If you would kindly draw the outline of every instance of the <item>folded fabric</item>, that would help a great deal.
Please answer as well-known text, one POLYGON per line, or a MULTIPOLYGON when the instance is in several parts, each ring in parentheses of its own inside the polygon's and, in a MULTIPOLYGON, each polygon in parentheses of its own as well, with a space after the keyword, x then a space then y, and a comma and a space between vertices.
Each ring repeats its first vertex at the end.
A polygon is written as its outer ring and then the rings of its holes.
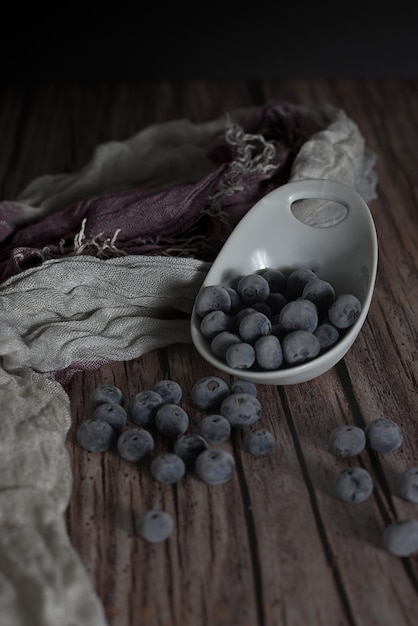
POLYGON ((46 373, 63 383, 68 382, 75 371, 90 368, 97 368, 112 361, 130 360, 153 349, 179 343, 190 343, 190 315, 197 292, 207 273, 210 264, 193 258, 130 255, 104 261, 95 257, 79 256, 47 261, 40 267, 33 268, 11 278, 0 287, 0 318, 2 322, 2 339, 0 350, 3 366, 10 372, 29 366, 35 372, 46 373))
MULTIPOLYGON (((82 563, 70 543, 63 520, 72 485, 70 462, 64 444, 71 422, 69 399, 62 386, 78 369, 97 368, 110 361, 134 359, 155 348, 190 341, 189 318, 195 296, 221 244, 248 209, 267 192, 289 180, 305 178, 331 178, 354 186, 368 201, 376 195, 375 156, 368 149, 355 123, 343 111, 331 106, 305 107, 275 102, 259 108, 235 111, 221 119, 199 125, 180 120, 147 128, 125 142, 110 142, 98 147, 91 161, 79 172, 36 178, 16 200, 0 202, 0 319, 2 327, 0 382, 0 502, 0 606, 2 626, 104 626, 107 619, 82 563)), ((303 200, 294 210, 300 220, 323 228, 341 218, 340 207, 303 200)))

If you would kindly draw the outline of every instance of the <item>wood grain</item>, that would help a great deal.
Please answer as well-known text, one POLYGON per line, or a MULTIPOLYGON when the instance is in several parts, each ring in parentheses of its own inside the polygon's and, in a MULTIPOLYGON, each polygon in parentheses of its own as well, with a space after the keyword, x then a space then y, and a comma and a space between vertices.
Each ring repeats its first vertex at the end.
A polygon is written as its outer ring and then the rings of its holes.
MULTIPOLYGON (((377 155, 378 197, 370 202, 379 240, 379 266, 374 297, 366 323, 351 350, 336 367, 312 382, 278 388, 260 386, 258 392, 263 409, 262 424, 273 431, 277 443, 272 455, 255 459, 242 450, 242 432, 236 432, 224 446, 234 454, 237 469, 232 480, 221 486, 206 486, 191 472, 175 486, 158 484, 150 475, 149 466, 126 463, 113 453, 95 455, 81 450, 75 443, 76 426, 87 416, 89 395, 97 384, 110 383, 119 386, 128 397, 167 376, 178 381, 184 389, 182 404, 191 416, 191 431, 202 416, 190 405, 190 388, 201 377, 217 373, 187 344, 154 351, 138 359, 75 375, 67 388, 72 403, 73 425, 67 440, 74 480, 71 501, 66 515, 68 531, 104 605, 110 626, 415 626, 418 609, 418 554, 403 560, 384 552, 381 539, 384 528, 394 520, 418 516, 418 508, 396 495, 399 473, 418 462, 417 335, 418 288, 417 261, 418 81, 268 81, 248 83, 198 81, 112 84, 11 86, 1 95, 0 120, 4 158, 0 163, 1 193, 6 199, 16 196, 31 179, 42 174, 81 169, 99 142, 125 138, 149 124, 184 117, 197 122, 212 119, 230 109, 279 99, 309 105, 330 102, 342 108, 358 125, 369 148, 377 155), (405 439, 399 451, 381 456, 368 450, 351 460, 335 459, 327 450, 328 435, 336 425, 352 423, 362 426, 375 417, 390 417, 401 425, 405 439), (371 498, 355 506, 334 499, 331 487, 337 471, 349 465, 361 465, 371 472, 375 487, 371 498), (166 542, 156 545, 144 543, 134 529, 138 515, 149 507, 162 507, 173 515, 176 530, 166 542)), ((156 439, 156 452, 170 447, 170 442, 156 439)))

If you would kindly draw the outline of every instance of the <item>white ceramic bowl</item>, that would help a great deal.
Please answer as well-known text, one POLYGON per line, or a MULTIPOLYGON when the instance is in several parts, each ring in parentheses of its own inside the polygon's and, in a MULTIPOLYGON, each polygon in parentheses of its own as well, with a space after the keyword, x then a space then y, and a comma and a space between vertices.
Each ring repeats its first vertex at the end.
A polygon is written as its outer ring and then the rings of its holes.
POLYGON ((193 307, 191 319, 191 333, 193 344, 204 359, 222 372, 260 384, 283 385, 305 382, 323 374, 343 358, 357 337, 366 319, 373 295, 378 261, 378 244, 374 222, 368 206, 359 194, 350 187, 333 181, 316 179, 288 183, 272 191, 255 204, 240 221, 227 240, 211 266, 201 287, 215 284, 233 285, 239 277, 267 268, 279 269, 287 274, 300 267, 309 267, 323 279, 331 282, 337 294, 352 293, 360 300, 362 307, 359 319, 345 333, 332 348, 311 360, 295 366, 288 366, 274 371, 236 370, 212 353, 209 343, 200 331, 200 318, 193 307), (336 225, 324 228, 308 226, 297 219, 292 212, 292 205, 296 200, 319 198, 343 204, 347 211, 346 217, 336 225))

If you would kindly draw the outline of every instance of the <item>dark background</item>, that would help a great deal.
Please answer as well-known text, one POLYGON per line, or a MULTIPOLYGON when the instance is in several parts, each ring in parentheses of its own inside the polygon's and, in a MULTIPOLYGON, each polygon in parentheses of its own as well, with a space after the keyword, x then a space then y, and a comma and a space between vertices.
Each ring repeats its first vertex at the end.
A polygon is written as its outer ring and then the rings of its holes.
POLYGON ((410 3, 394 2, 386 6, 368 2, 360 4, 338 3, 313 5, 269 3, 256 1, 246 7, 237 3, 192 4, 187 7, 161 4, 125 6, 116 2, 93 11, 71 5, 55 5, 48 12, 29 15, 26 8, 13 9, 15 15, 3 20, 0 42, 1 65, 3 81, 65 81, 215 79, 394 78, 418 78, 418 30, 410 3))

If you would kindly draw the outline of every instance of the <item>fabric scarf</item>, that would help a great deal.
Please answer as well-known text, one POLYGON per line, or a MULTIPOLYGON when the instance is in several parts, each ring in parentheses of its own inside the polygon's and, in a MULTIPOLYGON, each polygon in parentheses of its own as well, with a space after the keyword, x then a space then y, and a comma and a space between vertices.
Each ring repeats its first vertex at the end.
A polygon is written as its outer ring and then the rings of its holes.
MULTIPOLYGON (((190 340, 189 321, 194 299, 216 254, 240 219, 263 195, 287 181, 308 178, 328 178, 351 185, 368 201, 376 196, 375 156, 367 147, 358 127, 342 110, 327 104, 309 108, 276 101, 261 107, 232 111, 216 120, 200 124, 177 120, 145 128, 126 141, 99 145, 88 164, 78 172, 38 177, 15 199, 0 202, 0 318, 2 325, 0 384, 0 482, 1 565, 0 606, 3 626, 102 626, 107 623, 103 608, 67 535, 64 514, 71 494, 72 476, 65 441, 71 422, 71 406, 63 385, 69 382, 74 372, 117 361, 134 359, 153 349, 190 340)), ((303 222, 325 227, 341 218, 336 206, 323 201, 302 201, 295 211, 303 222)))

